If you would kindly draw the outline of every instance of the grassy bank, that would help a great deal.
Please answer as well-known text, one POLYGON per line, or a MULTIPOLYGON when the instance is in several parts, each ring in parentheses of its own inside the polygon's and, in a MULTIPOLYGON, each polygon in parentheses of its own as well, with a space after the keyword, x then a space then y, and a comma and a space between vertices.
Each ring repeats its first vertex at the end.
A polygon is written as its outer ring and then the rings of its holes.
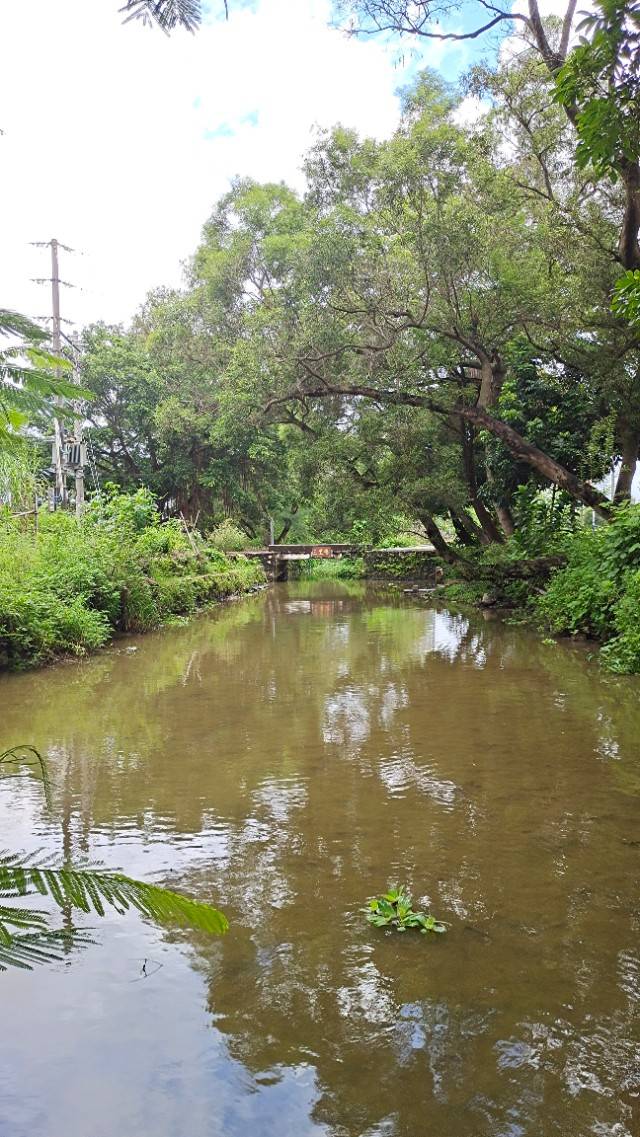
POLYGON ((289 579, 294 580, 320 581, 325 580, 353 580, 363 578, 366 574, 364 560, 359 557, 353 558, 341 557, 339 558, 314 558, 304 561, 291 561, 289 567, 289 579))
POLYGON ((117 632, 139 632, 155 628, 172 617, 188 615, 214 601, 247 591, 265 581, 260 565, 239 558, 232 561, 196 533, 188 534, 178 521, 162 523, 150 493, 142 489, 133 495, 117 494, 92 504, 80 523, 71 514, 40 512, 37 531, 32 518, 27 522, 0 515, 0 667, 17 668, 42 663, 67 654, 82 655, 107 643, 117 632))
POLYGON ((485 602, 514 608, 540 629, 551 633, 591 639, 599 646, 599 658, 605 669, 618 673, 640 673, 640 506, 627 506, 617 509, 613 520, 594 529, 581 527, 572 532, 560 534, 545 547, 547 553, 565 561, 561 566, 547 566, 536 574, 536 561, 522 540, 512 540, 504 546, 493 546, 488 553, 478 553, 469 558, 471 572, 446 565, 447 581, 445 595, 449 601, 476 604, 485 602))

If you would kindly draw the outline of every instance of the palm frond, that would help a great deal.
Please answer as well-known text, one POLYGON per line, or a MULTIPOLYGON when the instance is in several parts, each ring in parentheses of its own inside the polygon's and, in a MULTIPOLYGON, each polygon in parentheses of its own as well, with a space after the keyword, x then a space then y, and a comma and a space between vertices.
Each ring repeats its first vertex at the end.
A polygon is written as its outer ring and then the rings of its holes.
MULTIPOLYGON (((32 970, 34 965, 60 961, 70 950, 86 946, 94 942, 86 932, 75 929, 57 929, 39 928, 11 936, 8 940, 0 939, 0 971, 5 971, 10 967, 16 967, 26 970, 32 970)), ((0 913, 5 911, 0 907, 0 913)))
POLYGON ((126 13, 125 22, 136 19, 140 20, 145 24, 155 23, 168 33, 176 27, 182 27, 193 33, 200 25, 202 18, 202 9, 200 0, 128 0, 120 11, 126 13))
POLYGON ((47 334, 42 328, 27 317, 12 310, 0 308, 0 335, 10 336, 16 336, 34 343, 43 343, 48 338, 47 334))
POLYGON ((25 316, 7 309, 0 309, 0 338, 8 338, 10 342, 0 345, 0 450, 15 450, 25 443, 19 431, 37 416, 51 417, 54 413, 60 416, 74 414, 73 401, 92 398, 91 393, 78 388, 64 375, 72 369, 69 361, 50 353, 43 345, 48 336, 44 331, 25 316), (53 399, 57 402, 54 412, 53 399))
MULTIPOLYGON (((224 934, 228 929, 228 922, 224 914, 212 906, 158 886, 138 881, 120 873, 94 867, 37 864, 38 852, 28 855, 0 851, 0 902, 38 894, 51 899, 64 911, 75 910, 103 916, 108 908, 122 914, 131 908, 145 917, 163 925, 178 924, 214 934, 224 934)), ((86 934, 75 929, 53 930, 49 928, 49 914, 40 910, 0 903, 0 972, 10 965, 26 968, 61 958, 60 950, 93 942, 86 934)), ((47 763, 33 746, 19 745, 0 753, 0 776, 10 770, 12 765, 27 765, 39 774, 48 793, 47 763)))
POLYGON ((38 894, 49 897, 61 908, 70 908, 103 916, 109 907, 121 914, 130 909, 135 909, 143 916, 162 924, 177 923, 214 934, 222 934, 228 930, 228 922, 222 913, 208 904, 190 899, 162 887, 138 881, 119 873, 113 873, 93 868, 53 867, 16 862, 16 857, 2 854, 0 858, 0 897, 6 899, 38 894))

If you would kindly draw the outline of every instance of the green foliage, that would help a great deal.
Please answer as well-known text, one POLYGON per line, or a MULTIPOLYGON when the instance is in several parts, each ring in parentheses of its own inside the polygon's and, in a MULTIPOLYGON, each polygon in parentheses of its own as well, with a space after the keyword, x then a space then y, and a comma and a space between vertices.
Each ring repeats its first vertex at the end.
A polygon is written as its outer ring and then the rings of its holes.
POLYGON ((335 579, 348 580, 362 579, 366 574, 365 563, 362 557, 349 558, 345 556, 338 558, 311 558, 307 561, 291 562, 291 567, 297 564, 295 571, 291 575, 292 579, 309 580, 331 580, 335 579))
POLYGON ((469 581, 465 581, 454 579, 447 583, 446 591, 445 595, 447 603, 476 606, 480 604, 483 596, 490 586, 488 580, 484 579, 469 581))
POLYGON ((54 411, 53 397, 63 403, 67 399, 67 406, 58 405, 57 414, 69 413, 69 399, 88 396, 88 392, 76 388, 64 375, 71 370, 67 360, 53 356, 45 347, 47 334, 30 320, 16 312, 0 309, 0 452, 18 449, 24 442, 24 436, 21 432, 26 425, 52 418, 54 411))
POLYGON ((374 926, 394 929, 401 934, 410 929, 418 928, 423 935, 430 932, 442 934, 446 931, 448 925, 429 914, 413 911, 412 898, 405 886, 395 886, 386 893, 369 900, 367 907, 362 910, 366 915, 367 921, 374 926))
POLYGON ((577 162, 583 168, 591 164, 598 176, 607 176, 616 181, 623 162, 637 162, 640 146, 640 74, 638 66, 638 55, 640 44, 640 3, 636 0, 597 0, 594 12, 586 16, 580 25, 581 41, 571 52, 556 78, 556 99, 566 106, 575 108, 578 135, 577 162))
POLYGON ((555 632, 571 634, 581 633, 602 640, 601 661, 607 669, 618 672, 640 672, 640 623, 638 618, 640 591, 640 506, 627 506, 617 509, 611 525, 577 534, 568 547, 569 561, 567 567, 557 572, 536 604, 537 613, 544 626, 555 632))
MULTIPOLYGON (((615 447, 611 428, 603 430, 599 414, 598 391, 584 369, 540 360, 525 337, 519 335, 508 347, 509 371, 499 397, 498 408, 501 419, 526 436, 527 440, 567 468, 578 472, 582 477, 600 479, 608 469, 615 447)), ((519 526, 521 520, 531 521, 533 517, 531 506, 541 488, 549 483, 523 462, 516 462, 505 446, 490 436, 485 436, 485 446, 491 469, 491 485, 484 488, 486 501, 510 502, 519 526)), ((565 515, 571 503, 565 493, 556 500, 546 519, 539 515, 543 531, 551 532, 564 521, 562 505, 565 515)))
POLYGON ((103 497, 92 502, 81 522, 65 512, 40 512, 38 530, 8 518, 0 521, 0 664, 17 667, 45 661, 61 654, 82 655, 103 645, 118 631, 146 631, 174 615, 184 615, 219 598, 246 591, 265 579, 259 565, 239 557, 232 561, 174 520, 163 523, 150 493, 144 489, 126 495, 113 488, 103 497))
POLYGON ((615 629, 615 635, 601 648, 601 658, 606 668, 613 672, 626 674, 631 673, 640 674, 640 570, 626 575, 623 593, 615 609, 613 624, 615 629))
MULTIPOLYGON (((16 900, 36 895, 50 899, 65 912, 72 910, 103 916, 109 907, 120 914, 132 909, 157 923, 185 925, 212 934, 222 934, 229 928, 224 914, 211 906, 158 886, 140 882, 123 874, 66 864, 62 865, 35 863, 33 858, 0 852, 0 972, 12 966, 30 970, 35 964, 58 960, 62 949, 91 943, 90 937, 76 929, 51 929, 49 912, 17 905, 16 900)), ((0 754, 0 775, 13 772, 11 767, 27 764, 46 780, 46 767, 40 754, 32 747, 23 745, 0 754)))
POLYGON ((640 328, 640 269, 629 270, 620 277, 615 284, 612 302, 612 310, 618 316, 627 320, 633 327, 640 328))
POLYGON ((209 535, 209 541, 213 548, 223 551, 241 551, 251 546, 251 540, 243 530, 230 518, 225 518, 222 523, 215 528, 209 535))
POLYGON ((604 637, 612 625, 614 610, 617 598, 617 588, 610 576, 604 573, 597 551, 601 543, 585 534, 577 539, 571 553, 570 565, 556 574, 537 604, 537 610, 545 625, 552 631, 573 634, 580 633, 597 638, 604 637))
POLYGON ((546 555, 564 550, 579 526, 579 516, 574 502, 568 495, 551 491, 539 492, 530 481, 518 487, 514 495, 513 510, 517 526, 513 539, 504 551, 508 557, 524 555, 531 557, 546 555))

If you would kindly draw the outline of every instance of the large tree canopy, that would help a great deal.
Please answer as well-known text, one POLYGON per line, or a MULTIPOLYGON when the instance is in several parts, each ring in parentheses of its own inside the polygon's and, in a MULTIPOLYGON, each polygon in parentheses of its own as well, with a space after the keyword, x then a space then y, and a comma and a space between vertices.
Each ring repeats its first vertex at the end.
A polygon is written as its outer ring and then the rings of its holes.
MULTIPOLYGON (((616 499, 628 499, 640 447, 640 342, 638 324, 638 15, 637 0, 599 0, 576 41, 575 3, 569 3, 562 19, 543 20, 535 0, 519 13, 481 2, 459 5, 382 0, 344 0, 354 34, 390 32, 417 37, 474 37, 496 30, 518 37, 519 50, 503 52, 495 65, 476 66, 457 88, 425 71, 404 95, 401 120, 391 139, 366 140, 342 125, 320 136, 305 160, 306 191, 239 179, 214 208, 190 266, 185 291, 152 295, 130 329, 89 329, 85 342, 84 377, 97 396, 93 416, 98 464, 106 475, 125 484, 148 483, 171 510, 216 521, 232 514, 251 535, 263 536, 274 521, 277 532, 324 538, 351 534, 361 526, 381 538, 388 517, 402 517, 439 541, 436 517, 449 519, 462 543, 501 541, 518 527, 522 506, 544 486, 553 485, 569 501, 609 516, 609 503, 595 483, 617 462, 616 499), (470 124, 462 113, 467 93, 480 96, 484 113, 470 124), (445 17, 462 12, 462 27, 451 33, 445 17)), ((198 25, 198 4, 129 2, 128 15, 153 18, 167 28, 198 25)))
POLYGON ((556 101, 547 66, 533 47, 505 66, 473 71, 470 88, 489 100, 489 110, 475 125, 460 124, 459 108, 464 94, 426 72, 405 95, 401 124, 389 140, 375 143, 341 127, 322 135, 306 159, 307 190, 302 196, 283 185, 236 182, 212 212, 192 262, 185 293, 153 295, 128 333, 96 328, 86 340, 85 381, 97 393, 96 426, 100 462, 111 477, 148 480, 170 506, 213 519, 231 513, 258 536, 275 515, 278 531, 338 537, 366 516, 379 536, 384 515, 411 517, 437 540, 433 518, 449 516, 462 540, 499 541, 516 527, 522 488, 553 484, 574 500, 607 515, 607 499, 594 485, 616 454, 624 459, 618 482, 619 497, 627 497, 639 447, 637 331, 610 311, 610 297, 621 268, 616 246, 626 199, 622 187, 576 161, 573 123, 556 101))

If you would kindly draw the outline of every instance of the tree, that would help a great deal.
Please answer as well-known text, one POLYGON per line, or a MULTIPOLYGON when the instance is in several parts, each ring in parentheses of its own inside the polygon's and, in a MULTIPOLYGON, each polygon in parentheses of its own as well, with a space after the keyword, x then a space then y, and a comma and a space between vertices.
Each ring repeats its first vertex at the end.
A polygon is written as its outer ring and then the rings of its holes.
MULTIPOLYGON (((463 420, 474 432, 488 430, 503 442, 514 457, 598 511, 607 512, 604 496, 497 416, 497 407, 506 375, 506 353, 513 336, 559 323, 553 300, 566 304, 567 268, 548 241, 557 235, 531 223, 535 218, 493 156, 500 146, 488 131, 472 136, 454 123, 455 100, 438 79, 426 77, 406 101, 403 124, 389 144, 362 143, 340 128, 316 147, 306 168, 310 182, 309 205, 316 208, 297 273, 270 300, 271 322, 266 344, 280 343, 275 363, 281 391, 266 402, 272 410, 293 398, 309 401, 320 398, 371 399, 380 406, 418 406, 444 417, 452 429, 463 420)), ((508 512, 504 512, 504 529, 509 530, 508 512)))
POLYGON ((601 419, 613 419, 612 457, 620 459, 615 500, 628 499, 636 465, 640 435, 640 344, 636 333, 610 314, 611 296, 617 294, 620 269, 619 244, 620 224, 626 210, 624 189, 619 181, 603 178, 574 161, 575 134, 568 117, 558 110, 545 65, 532 50, 495 69, 473 68, 470 90, 491 102, 488 120, 499 134, 509 139, 509 148, 500 163, 512 186, 512 196, 522 201, 551 264, 563 266, 558 288, 547 291, 547 317, 526 331, 538 351, 563 362, 566 367, 589 378, 594 394, 601 401, 601 419))
MULTIPOLYGON (((25 856, 0 852, 0 972, 10 966, 31 969, 34 965, 59 959, 61 951, 92 942, 87 936, 74 928, 52 929, 48 913, 14 903, 24 898, 36 895, 49 898, 65 911, 74 910, 103 916, 107 907, 122 913, 133 908, 143 916, 163 924, 180 923, 212 934, 223 934, 229 926, 223 914, 209 905, 186 898, 175 892, 135 880, 122 874, 72 866, 37 862, 25 856)), ((18 746, 0 754, 0 775, 6 775, 18 766, 27 766, 40 777, 47 789, 47 771, 40 754, 32 747, 18 746)))
POLYGON ((578 137, 576 156, 580 168, 593 170, 597 177, 621 181, 625 194, 625 206, 618 246, 619 261, 626 270, 640 269, 640 20, 640 3, 636 0, 597 0, 594 13, 582 20, 580 31, 590 33, 571 52, 556 76, 556 96, 574 123, 578 137))
POLYGON ((555 38, 550 36, 541 16, 537 0, 527 0, 526 11, 519 11, 484 0, 474 0, 470 5, 460 0, 385 0, 339 0, 338 6, 343 15, 350 18, 350 31, 358 36, 390 32, 405 36, 427 39, 456 41, 477 39, 497 29, 504 33, 516 31, 534 44, 550 70, 555 71, 563 63, 569 45, 576 7, 576 0, 568 0, 563 17, 558 23, 559 33, 555 38), (446 28, 450 15, 463 11, 473 25, 468 29, 446 28))
MULTIPOLYGON (((68 372, 71 366, 63 359, 55 357, 46 349, 47 333, 27 318, 11 310, 0 310, 0 341, 4 339, 5 344, 0 343, 0 450, 13 450, 25 443, 24 428, 44 418, 52 418, 55 409, 52 400, 67 401, 85 394, 66 379, 60 376, 59 371, 68 372)), ((57 413, 64 413, 64 408, 58 408, 57 413)))
POLYGON ((472 5, 442 0, 343 0, 341 11, 351 13, 354 34, 373 34, 386 31, 429 39, 466 40, 484 36, 495 28, 513 31, 537 53, 548 74, 559 102, 578 134, 578 161, 584 166, 591 164, 597 175, 619 178, 624 190, 624 206, 618 241, 619 259, 626 270, 640 267, 640 186, 638 86, 640 6, 637 0, 597 0, 594 13, 583 20, 579 28, 592 36, 570 51, 577 0, 569 0, 561 20, 542 20, 537 0, 527 0, 525 12, 512 11, 484 0, 476 0, 472 5), (447 17, 464 8, 478 17, 469 31, 446 30, 447 17))

